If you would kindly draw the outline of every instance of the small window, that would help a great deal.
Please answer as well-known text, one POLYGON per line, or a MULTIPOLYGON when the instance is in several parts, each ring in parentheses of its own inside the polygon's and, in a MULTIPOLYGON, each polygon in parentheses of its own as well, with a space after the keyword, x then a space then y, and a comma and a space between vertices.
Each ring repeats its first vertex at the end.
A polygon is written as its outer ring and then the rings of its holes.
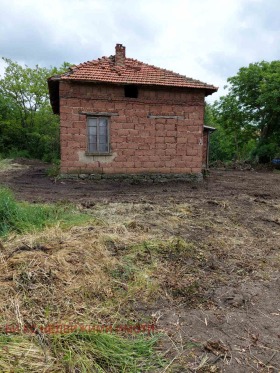
POLYGON ((88 126, 88 153, 105 154, 109 154, 109 126, 107 117, 89 117, 87 122, 88 126))
POLYGON ((125 97, 136 98, 138 98, 138 87, 135 85, 128 85, 124 87, 125 97))

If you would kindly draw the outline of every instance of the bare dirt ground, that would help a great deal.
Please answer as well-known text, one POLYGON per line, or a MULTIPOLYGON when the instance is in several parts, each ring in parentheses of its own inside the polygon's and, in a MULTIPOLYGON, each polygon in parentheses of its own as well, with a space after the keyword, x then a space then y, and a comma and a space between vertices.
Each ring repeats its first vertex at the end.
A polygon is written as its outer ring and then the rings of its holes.
POLYGON ((19 199, 31 202, 48 202, 67 201, 79 204, 83 209, 92 209, 103 218, 131 220, 127 229, 154 232, 161 235, 163 239, 170 237, 181 237, 196 246, 195 258, 178 257, 170 255, 165 281, 166 285, 166 296, 146 304, 137 303, 133 306, 136 312, 152 316, 160 329, 170 336, 162 342, 162 348, 171 350, 168 355, 172 362, 165 372, 265 372, 280 373, 280 173, 269 172, 213 170, 208 178, 202 183, 173 182, 152 184, 142 183, 133 185, 127 182, 71 180, 57 180, 46 177, 47 165, 37 161, 17 161, 30 167, 22 169, 5 170, 0 173, 0 184, 10 187, 19 199), (198 280, 193 287, 182 286, 194 273, 198 280))
POLYGON ((280 196, 280 185, 279 187, 280 174, 263 171, 258 172, 252 171, 247 171, 213 170, 210 176, 202 183, 192 184, 185 182, 173 182, 152 184, 142 183, 132 185, 127 182, 98 181, 74 180, 57 180, 46 176, 49 165, 40 161, 19 159, 14 161, 16 165, 22 165, 23 169, 17 168, 0 174, 0 182, 10 187, 21 200, 40 202, 71 201, 78 202, 82 201, 133 202, 148 200, 163 204, 167 200, 179 201, 190 200, 221 198, 225 197, 235 200, 245 195, 256 198, 260 203, 264 200, 271 200, 280 196))

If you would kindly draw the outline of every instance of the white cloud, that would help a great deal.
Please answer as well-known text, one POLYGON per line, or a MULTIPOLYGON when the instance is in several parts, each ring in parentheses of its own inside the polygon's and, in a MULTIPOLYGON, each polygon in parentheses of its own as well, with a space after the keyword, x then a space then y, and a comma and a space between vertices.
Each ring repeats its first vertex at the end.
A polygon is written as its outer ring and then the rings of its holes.
MULTIPOLYGON (((2 55, 28 64, 59 65, 64 61, 78 63, 105 55, 114 54, 114 47, 117 42, 126 45, 128 56, 222 87, 226 82, 226 78, 235 74, 241 66, 245 66, 252 62, 279 58, 279 38, 280 34, 278 17, 280 5, 277 0, 172 0, 39 0, 0 0, 1 7, 0 20, 0 50, 2 55)), ((219 96, 215 94, 212 99, 219 96)))

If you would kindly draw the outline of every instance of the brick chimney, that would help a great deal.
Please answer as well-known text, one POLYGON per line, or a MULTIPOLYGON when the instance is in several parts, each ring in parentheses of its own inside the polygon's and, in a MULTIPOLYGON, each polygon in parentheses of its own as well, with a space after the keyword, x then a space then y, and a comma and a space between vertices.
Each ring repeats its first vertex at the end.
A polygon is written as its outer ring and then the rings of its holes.
POLYGON ((126 59, 125 52, 125 46, 124 46, 121 44, 116 44, 115 51, 115 64, 119 66, 124 66, 125 62, 125 57, 126 59))

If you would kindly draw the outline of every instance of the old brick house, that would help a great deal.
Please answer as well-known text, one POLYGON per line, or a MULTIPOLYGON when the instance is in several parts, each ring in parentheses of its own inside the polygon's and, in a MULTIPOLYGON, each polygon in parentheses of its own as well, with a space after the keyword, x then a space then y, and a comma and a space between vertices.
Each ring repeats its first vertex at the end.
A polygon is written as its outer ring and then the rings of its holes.
POLYGON ((207 147, 205 142, 209 136, 203 135, 205 97, 217 91, 216 87, 186 77, 173 72, 143 63, 125 56, 125 46, 117 44, 114 56, 104 57, 72 67, 69 72, 49 78, 48 83, 53 112, 60 115, 61 139, 61 174, 92 174, 97 175, 118 174, 187 175, 200 175, 207 159, 207 147))

